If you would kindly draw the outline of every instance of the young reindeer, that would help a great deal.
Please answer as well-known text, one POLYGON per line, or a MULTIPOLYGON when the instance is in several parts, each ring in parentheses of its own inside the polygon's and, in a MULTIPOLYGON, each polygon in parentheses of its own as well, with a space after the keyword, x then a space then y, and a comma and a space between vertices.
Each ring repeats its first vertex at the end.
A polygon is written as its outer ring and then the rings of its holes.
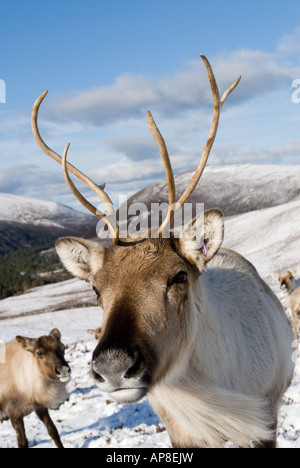
POLYGON ((281 289, 286 288, 290 304, 292 315, 292 319, 295 332, 295 336, 297 340, 299 339, 300 317, 300 290, 299 281, 296 280, 295 276, 296 272, 286 271, 280 272, 282 273, 272 275, 279 280, 281 289))
POLYGON ((70 368, 64 358, 64 346, 61 342, 61 335, 58 329, 53 329, 48 336, 42 336, 36 339, 18 336, 6 345, 6 362, 0 365, 0 418, 9 417, 17 434, 18 448, 28 448, 28 443, 25 432, 23 417, 34 411, 47 428, 49 434, 58 448, 63 448, 58 432, 49 414, 48 409, 57 407, 59 403, 63 402, 66 396, 66 385, 70 378, 70 368))
POLYGON ((102 335, 102 327, 98 327, 97 329, 90 329, 89 328, 88 333, 95 337, 96 340, 99 341, 102 335))
POLYGON ((109 216, 113 210, 108 195, 92 181, 66 161, 68 145, 62 158, 44 143, 37 128, 38 111, 45 94, 41 95, 33 107, 32 126, 37 141, 45 153, 62 164, 66 181, 76 196, 88 209, 106 222, 113 238, 112 246, 106 248, 95 242, 71 237, 59 239, 56 245, 57 251, 65 267, 76 276, 91 283, 97 293, 99 305, 105 310, 100 340, 93 354, 92 371, 100 389, 119 402, 132 403, 147 395, 151 405, 166 425, 173 447, 221 447, 229 439, 241 447, 250 447, 250 440, 257 447, 276 447, 277 413, 281 398, 291 381, 294 367, 291 357, 292 330, 279 301, 248 261, 235 252, 221 248, 224 225, 222 213, 216 209, 204 212, 204 239, 197 231, 198 217, 185 226, 178 238, 166 231, 178 210, 186 203, 197 184, 203 171, 216 135, 221 109, 227 97, 236 87, 240 78, 226 91, 221 99, 211 66, 205 57, 201 56, 206 67, 214 99, 214 110, 211 128, 199 165, 191 182, 176 204, 174 177, 165 143, 149 112, 148 125, 158 145, 165 166, 169 190, 169 211, 159 230, 159 237, 148 237, 120 239, 118 227, 113 225, 109 216), (99 195, 106 206, 107 214, 101 213, 82 196, 70 179, 69 170, 99 195))

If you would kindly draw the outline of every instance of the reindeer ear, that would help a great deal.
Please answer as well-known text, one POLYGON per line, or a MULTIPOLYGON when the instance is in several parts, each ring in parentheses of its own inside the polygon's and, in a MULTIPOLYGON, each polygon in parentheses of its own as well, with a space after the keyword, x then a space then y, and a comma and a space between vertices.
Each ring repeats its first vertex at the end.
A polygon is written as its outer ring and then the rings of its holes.
POLYGON ((33 339, 21 336, 16 336, 16 338, 15 338, 18 343, 25 351, 34 352, 35 344, 36 346, 37 339, 33 339))
POLYGON ((271 277, 274 279, 279 280, 279 274, 277 273, 273 273, 275 272, 271 273, 271 277))
POLYGON ((57 339, 59 342, 61 338, 61 334, 60 331, 56 328, 55 328, 53 329, 52 329, 49 335, 51 335, 57 339))
POLYGON ((56 250, 62 262, 68 271, 75 276, 86 281, 91 281, 93 274, 102 267, 105 248, 99 244, 99 243, 83 239, 71 237, 59 239, 56 243, 56 250))
POLYGON ((222 211, 215 209, 206 211, 193 219, 193 221, 186 225, 183 230, 180 237, 180 249, 182 254, 201 271, 205 270, 205 265, 216 253, 222 244, 224 233, 224 221, 222 211))

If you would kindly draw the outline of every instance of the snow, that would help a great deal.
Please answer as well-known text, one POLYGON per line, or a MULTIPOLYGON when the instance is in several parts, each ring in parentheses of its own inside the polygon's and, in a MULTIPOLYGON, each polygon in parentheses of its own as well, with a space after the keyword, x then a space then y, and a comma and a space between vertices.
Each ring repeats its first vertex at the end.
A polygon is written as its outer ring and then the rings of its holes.
MULTIPOLYGON (((58 327, 62 334, 64 342, 67 346, 66 357, 72 368, 72 379, 68 386, 69 398, 57 411, 51 410, 52 417, 56 424, 64 444, 66 448, 170 448, 171 444, 166 430, 145 399, 134 405, 120 405, 110 400, 109 396, 99 391, 90 373, 90 367, 91 355, 96 345, 96 341, 86 332, 90 328, 96 328, 102 322, 102 310, 98 307, 65 310, 26 317, 26 323, 23 318, 8 319, 1 323, 1 337, 7 341, 19 334, 30 336, 39 336, 48 332, 54 327, 58 327)), ((300 448, 300 367, 299 362, 295 378, 292 385, 286 393, 279 417, 279 428, 278 443, 279 447, 300 448)), ((31 448, 54 448, 54 444, 50 439, 44 426, 40 422, 34 413, 25 418, 25 425, 31 448)), ((2 448, 16 447, 16 437, 9 421, 4 421, 0 426, 0 444, 2 448)), ((39 293, 43 295, 43 286, 39 293)))
MULTIPOLYGON (((65 446, 69 448, 119 448, 123 447, 138 448, 171 448, 170 440, 164 427, 145 399, 134 405, 121 405, 111 401, 108 395, 100 392, 90 373, 90 364, 92 353, 96 345, 96 340, 88 333, 88 329, 100 327, 103 317, 103 311, 95 305, 95 295, 89 285, 77 279, 73 279, 62 283, 35 288, 25 294, 0 301, 0 340, 9 341, 18 334, 35 337, 48 333, 55 327, 60 329, 64 342, 67 346, 66 357, 72 369, 72 379, 68 386, 69 397, 58 409, 51 412, 65 446)), ((299 226, 300 212, 300 199, 296 196, 280 205, 264 207, 257 211, 246 212, 226 219, 224 246, 236 250, 253 263, 261 275, 285 304, 285 298, 272 274, 287 268, 294 269, 300 267, 300 235, 299 226)), ((294 379, 284 398, 279 414, 278 441, 279 448, 300 448, 300 358, 295 341, 293 357, 297 361, 294 379)), ((46 431, 34 413, 25 418, 25 424, 30 446, 36 448, 55 448, 46 431)), ((3 421, 0 425, 0 447, 16 447, 16 437, 9 421, 3 421)), ((245 180, 241 180, 241 190, 244 191, 245 180)), ((287 309, 288 316, 291 310, 287 309)))
POLYGON ((60 310, 72 307, 78 307, 81 305, 89 303, 96 304, 95 295, 90 286, 86 283, 77 279, 70 280, 59 283, 47 285, 42 288, 33 288, 21 296, 8 297, 0 302, 0 318, 18 315, 38 314, 55 310, 60 310))
MULTIPOLYGON (((226 216, 230 216, 247 212, 279 205, 294 201, 300 200, 300 166, 262 165, 249 165, 212 166, 206 167, 202 177, 190 199, 192 203, 203 202, 206 209, 218 207, 223 211, 226 216)), ((168 189, 165 179, 147 187, 131 197, 128 201, 128 205, 134 202, 141 202, 147 205, 154 201, 161 203, 168 202, 168 189)), ((177 199, 179 198, 189 183, 193 175, 193 170, 175 176, 177 199)))
POLYGON ((88 216, 84 213, 76 211, 64 205, 49 201, 3 193, 0 193, 0 221, 16 222, 22 224, 28 224, 38 226, 43 226, 61 228, 65 228, 74 225, 75 222, 78 223, 86 221, 91 216, 88 216))
MULTIPOLYGON (((241 214, 237 216, 230 218, 225 221, 225 229, 224 246, 235 250, 243 255, 256 266, 257 270, 264 279, 270 282, 272 282, 271 273, 289 269, 295 269, 300 266, 300 232, 299 228, 300 210, 300 200, 281 205, 241 214)), ((273 279, 272 285, 274 288, 277 283, 273 279)))
MULTIPOLYGON (((88 332, 88 328, 97 328, 102 322, 102 310, 98 307, 86 307, 46 313, 39 315, 26 316, 26 322, 23 317, 1 321, 1 339, 8 341, 18 334, 26 336, 37 336, 49 333, 52 328, 57 327, 61 331, 64 343, 67 347, 66 358, 72 369, 72 381, 68 384, 69 398, 57 411, 50 411, 59 431, 65 448, 81 448, 154 447, 170 447, 170 441, 167 432, 145 399, 134 405, 120 405, 110 400, 108 395, 101 393, 95 383, 90 373, 90 365, 91 355, 96 345, 96 341, 88 332)), ((40 422, 34 413, 25 418, 26 431, 31 446, 37 448, 54 448, 54 444, 50 439, 44 426, 40 422)), ((16 437, 9 421, 4 421, 0 426, 0 447, 5 448, 16 447, 16 437)), ((37 289, 43 299, 44 286, 37 289)), ((55 285, 53 285, 53 295, 55 292, 55 285)))

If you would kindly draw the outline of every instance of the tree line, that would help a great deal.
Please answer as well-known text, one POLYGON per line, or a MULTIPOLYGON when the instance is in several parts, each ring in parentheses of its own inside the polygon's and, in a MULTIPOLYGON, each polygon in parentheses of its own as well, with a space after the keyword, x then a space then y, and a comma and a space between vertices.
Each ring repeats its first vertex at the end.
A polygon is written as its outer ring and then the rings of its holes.
POLYGON ((56 253, 46 254, 41 254, 41 252, 49 247, 49 245, 29 247, 10 252, 0 256, 0 299, 20 293, 24 292, 30 288, 64 280, 71 276, 63 270, 56 253), (57 274, 52 273, 57 270, 57 274))

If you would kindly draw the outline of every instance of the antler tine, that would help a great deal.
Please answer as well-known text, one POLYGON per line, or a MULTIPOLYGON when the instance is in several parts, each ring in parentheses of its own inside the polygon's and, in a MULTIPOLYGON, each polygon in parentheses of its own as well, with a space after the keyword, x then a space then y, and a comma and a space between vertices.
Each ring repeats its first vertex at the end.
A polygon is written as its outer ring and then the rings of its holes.
MULTIPOLYGON (((205 64, 214 100, 214 108, 211 127, 209 133, 199 164, 188 186, 177 202, 176 209, 179 209, 189 199, 200 179, 205 167, 212 147, 216 136, 219 122, 220 114, 222 107, 230 93, 235 89, 241 80, 241 76, 239 76, 235 82, 226 90, 221 99, 220 100, 219 90, 210 64, 206 57, 201 54, 200 56, 205 64)), ((159 229, 159 233, 162 234, 167 226, 168 226, 171 219, 170 209, 166 218, 159 229)))
POLYGON ((226 100, 229 95, 238 85, 242 77, 241 78, 241 74, 237 79, 224 93, 222 97, 220 103, 221 101, 221 107, 222 107, 226 100))
POLYGON ((114 242, 118 242, 118 227, 114 228, 108 219, 107 216, 115 214, 112 201, 106 192, 104 191, 105 185, 97 186, 90 178, 80 171, 74 166, 66 161, 69 144, 65 149, 63 158, 58 154, 48 147, 42 138, 39 131, 37 122, 39 109, 41 104, 49 91, 46 91, 40 95, 33 106, 31 118, 31 124, 33 133, 38 144, 45 154, 46 154, 63 166, 63 170, 66 182, 67 182, 70 188, 79 201, 91 212, 99 218, 104 220, 108 226, 113 237, 114 242), (98 195, 106 207, 107 213, 106 215, 101 212, 87 200, 82 195, 75 186, 70 178, 68 171, 72 172, 76 177, 82 181, 98 195))
MULTIPOLYGON (((32 107, 31 122, 32 130, 35 138, 38 144, 45 154, 49 156, 60 164, 62 164, 62 157, 54 151, 48 147, 42 138, 39 131, 37 122, 38 118, 38 114, 40 106, 43 101, 48 93, 48 91, 41 94, 34 104, 33 109, 32 107)), ((87 177, 75 167, 68 162, 68 168, 70 172, 71 172, 80 179, 83 180, 87 177)))
POLYGON ((172 219, 174 215, 174 209, 170 209, 172 208, 176 202, 176 192, 174 175, 171 164, 167 148, 164 140, 158 128, 157 127, 152 115, 149 110, 147 113, 147 122, 149 129, 153 136, 157 144, 163 161, 167 179, 168 190, 170 218, 172 219))
POLYGON ((233 85, 223 94, 222 99, 220 99, 219 90, 211 66, 205 55, 200 55, 203 60, 206 67, 213 95, 214 101, 214 109, 211 127, 199 164, 193 177, 189 185, 178 201, 179 205, 182 206, 190 197, 199 181, 205 167, 212 147, 216 136, 218 127, 221 109, 225 101, 231 92, 235 89, 239 82, 241 78, 241 76, 237 79, 233 85))
MULTIPOLYGON (((70 145, 70 143, 68 143, 64 151, 62 159, 62 164, 63 172, 65 180, 69 187, 72 192, 84 207, 88 209, 91 213, 95 215, 106 223, 111 233, 113 239, 116 243, 118 239, 118 230, 116 226, 114 227, 107 216, 115 214, 114 209, 112 204, 105 204, 107 212, 107 215, 100 211, 85 198, 79 191, 74 184, 69 175, 68 169, 67 156, 70 145)), ((103 190, 93 182, 89 180, 88 186, 102 199, 103 194, 103 190)))

